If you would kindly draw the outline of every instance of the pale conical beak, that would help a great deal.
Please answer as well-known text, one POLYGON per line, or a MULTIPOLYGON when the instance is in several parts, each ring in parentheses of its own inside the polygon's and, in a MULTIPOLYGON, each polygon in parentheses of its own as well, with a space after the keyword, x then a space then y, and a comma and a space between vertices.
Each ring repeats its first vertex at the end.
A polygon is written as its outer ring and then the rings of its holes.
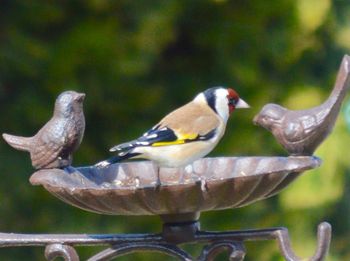
POLYGON ((236 105, 235 106, 236 109, 245 108, 250 108, 250 107, 245 101, 240 98, 239 99, 236 105))

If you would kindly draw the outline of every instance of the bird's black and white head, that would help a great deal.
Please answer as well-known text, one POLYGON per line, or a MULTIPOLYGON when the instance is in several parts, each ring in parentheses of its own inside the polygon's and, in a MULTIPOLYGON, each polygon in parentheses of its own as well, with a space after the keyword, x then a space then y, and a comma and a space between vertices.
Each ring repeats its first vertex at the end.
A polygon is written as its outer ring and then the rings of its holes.
POLYGON ((283 107, 277 104, 266 104, 256 116, 254 117, 253 122, 255 124, 265 128, 265 129, 272 130, 272 129, 280 124, 287 110, 283 107))
POLYGON ((75 113, 81 113, 83 109, 83 102, 85 97, 85 93, 78 93, 74 91, 65 91, 58 96, 55 103, 55 109, 54 111, 55 115, 58 115, 66 117, 71 116, 75 113))
POLYGON ((236 91, 230 88, 218 87, 215 87, 208 89, 203 92, 199 94, 195 97, 194 101, 202 102, 206 102, 210 108, 214 110, 225 122, 231 113, 236 109, 245 108, 249 108, 249 105, 245 101, 241 99, 236 91))

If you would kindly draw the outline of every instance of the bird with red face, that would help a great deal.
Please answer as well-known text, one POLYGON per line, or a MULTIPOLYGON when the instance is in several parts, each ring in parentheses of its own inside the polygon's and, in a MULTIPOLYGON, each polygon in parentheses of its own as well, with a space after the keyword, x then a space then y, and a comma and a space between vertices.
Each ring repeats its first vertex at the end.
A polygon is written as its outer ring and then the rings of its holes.
POLYGON ((240 98, 236 91, 230 88, 218 87, 213 87, 197 95, 192 101, 170 113, 151 129, 138 138, 129 142, 114 146, 109 150, 112 152, 118 152, 116 156, 96 164, 97 167, 104 167, 109 165, 126 159, 139 158, 149 159, 156 163, 159 167, 183 167, 204 156, 211 152, 221 139, 225 131, 227 121, 231 113, 236 109, 245 108, 249 108, 248 104, 240 98))

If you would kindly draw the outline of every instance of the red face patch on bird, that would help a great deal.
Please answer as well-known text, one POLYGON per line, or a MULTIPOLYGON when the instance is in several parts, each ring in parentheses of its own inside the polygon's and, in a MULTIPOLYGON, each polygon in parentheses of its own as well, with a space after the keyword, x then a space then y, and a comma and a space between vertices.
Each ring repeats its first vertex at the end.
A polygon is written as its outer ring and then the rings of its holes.
POLYGON ((228 88, 227 90, 228 94, 227 97, 228 101, 229 111, 231 113, 234 111, 235 107, 239 100, 239 96, 236 91, 231 88, 228 88))

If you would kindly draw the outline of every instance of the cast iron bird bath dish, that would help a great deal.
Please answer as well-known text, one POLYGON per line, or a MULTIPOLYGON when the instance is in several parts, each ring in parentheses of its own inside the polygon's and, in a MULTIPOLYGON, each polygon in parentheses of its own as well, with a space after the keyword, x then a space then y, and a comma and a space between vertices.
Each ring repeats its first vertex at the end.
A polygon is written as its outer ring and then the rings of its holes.
POLYGON ((183 168, 159 168, 161 184, 159 187, 156 182, 158 170, 157 166, 149 161, 144 161, 115 164, 105 168, 88 167, 76 168, 71 167, 66 171, 58 169, 40 170, 32 175, 30 182, 35 185, 42 185, 51 193, 67 203, 80 208, 100 214, 121 215, 159 215, 165 223, 193 222, 198 220, 200 211, 214 210, 240 207, 276 194, 298 176, 303 171, 318 167, 322 161, 315 157, 221 157, 219 158, 206 158, 198 160, 189 167, 183 168))
MULTIPOLYGON (((107 260, 136 251, 157 251, 177 257, 181 260, 195 260, 177 245, 185 243, 207 243, 197 260, 213 260, 218 253, 225 250, 230 251, 230 260, 243 260, 245 255, 243 243, 248 240, 267 240, 276 239, 286 260, 301 260, 291 250, 288 232, 285 228, 276 228, 257 230, 210 232, 200 230, 198 218, 201 211, 240 207, 274 195, 284 188, 304 171, 318 167, 321 163, 321 159, 311 156, 293 156, 289 157, 250 157, 204 158, 193 163, 191 167, 175 169, 159 168, 162 185, 157 185, 156 180, 158 168, 152 163, 146 161, 116 164, 102 169, 91 167, 39 170, 30 177, 31 184, 42 185, 51 193, 67 203, 83 209, 101 214, 128 215, 160 215, 163 221, 163 230, 160 234, 62 235, 40 235, 0 234, 0 246, 28 246, 39 245, 46 246, 46 256, 49 261, 60 255, 67 260, 80 260, 73 246, 78 245, 110 245, 111 247, 91 257, 89 261, 107 260)), ((331 229, 329 223, 323 223, 319 226, 318 237, 318 245, 315 255, 308 260, 323 260, 329 249, 331 229)))
MULTIPOLYGON (((158 168, 153 163, 144 161, 138 162, 115 164, 105 168, 86 167, 76 168, 69 166, 62 169, 40 169, 30 177, 30 182, 35 185, 41 185, 51 193, 68 204, 100 214, 121 215, 159 215, 164 223, 162 233, 152 234, 102 234, 91 235, 63 234, 59 235, 51 234, 34 235, 28 234, 0 233, 0 247, 31 246, 45 246, 45 256, 48 261, 60 256, 67 261, 78 261, 79 257, 73 246, 82 245, 107 245, 109 248, 89 258, 90 261, 109 260, 136 251, 159 251, 182 260, 196 260, 178 246, 185 243, 202 243, 206 244, 197 260, 213 260, 221 251, 229 250, 230 260, 236 261, 243 260, 245 256, 244 242, 251 240, 277 240, 282 254, 287 261, 305 260, 295 255, 291 248, 288 231, 285 227, 254 230, 213 232, 201 231, 199 227, 199 213, 205 211, 240 207, 274 195, 279 192, 305 171, 318 167, 321 163, 320 159, 311 155, 316 148, 326 137, 332 129, 346 92, 349 87, 350 61, 349 56, 344 56, 332 94, 324 105, 300 112, 291 112, 292 117, 286 118, 275 113, 274 106, 267 113, 263 112, 256 117, 256 122, 271 131, 292 156, 286 157, 244 157, 204 158, 185 168, 158 168), (287 140, 278 134, 282 125, 276 124, 281 120, 288 126, 292 126, 293 133, 297 134, 298 144, 293 147, 292 140, 287 140), (272 116, 273 122, 265 122, 265 116, 272 116), (161 185, 155 182, 159 173, 161 185), (327 115, 318 118, 319 113, 327 115)), ((314 255, 306 260, 315 261, 324 260, 328 252, 331 238, 331 225, 323 221, 318 228, 318 244, 314 255)))

